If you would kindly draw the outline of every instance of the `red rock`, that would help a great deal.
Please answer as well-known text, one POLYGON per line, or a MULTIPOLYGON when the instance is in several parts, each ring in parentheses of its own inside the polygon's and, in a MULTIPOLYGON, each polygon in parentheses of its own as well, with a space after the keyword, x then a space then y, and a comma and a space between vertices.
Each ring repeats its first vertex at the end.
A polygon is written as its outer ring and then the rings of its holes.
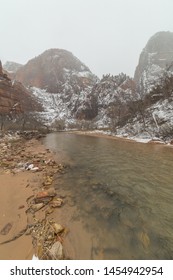
POLYGON ((39 192, 36 196, 36 198, 41 198, 50 196, 48 192, 46 191, 41 191, 43 192, 39 192))
POLYGON ((46 191, 42 191, 36 194, 35 201, 37 203, 45 201, 50 201, 56 194, 54 189, 52 188, 50 188, 50 189, 46 191))
POLYGON ((13 86, 12 81, 4 74, 2 73, 1 66, 0 67, 0 113, 7 114, 16 112, 14 113, 20 114, 18 113, 23 113, 23 111, 32 111, 36 110, 41 111, 42 107, 38 105, 37 101, 32 99, 30 93, 21 83, 20 83, 16 81, 13 86))

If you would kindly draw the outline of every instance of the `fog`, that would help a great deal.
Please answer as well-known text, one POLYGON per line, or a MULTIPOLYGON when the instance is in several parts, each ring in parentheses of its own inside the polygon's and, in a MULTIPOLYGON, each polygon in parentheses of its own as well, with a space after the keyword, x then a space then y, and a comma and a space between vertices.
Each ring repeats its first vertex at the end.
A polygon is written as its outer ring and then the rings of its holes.
POLYGON ((133 76, 141 52, 150 37, 159 31, 173 31, 173 22, 172 18, 173 4, 173 0, 0 0, 0 38, 1 42, 0 49, 0 58, 3 63, 7 60, 24 64, 29 60, 50 48, 62 48, 71 52, 89 67, 91 71, 100 77, 104 74, 109 73, 115 75, 121 72, 133 76))

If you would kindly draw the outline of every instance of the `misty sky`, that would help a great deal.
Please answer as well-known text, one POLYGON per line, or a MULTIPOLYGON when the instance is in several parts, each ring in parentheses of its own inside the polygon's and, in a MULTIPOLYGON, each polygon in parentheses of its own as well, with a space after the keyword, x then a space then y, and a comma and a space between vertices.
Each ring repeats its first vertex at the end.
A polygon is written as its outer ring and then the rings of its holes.
POLYGON ((133 76, 141 52, 150 37, 159 31, 169 31, 173 32, 173 21, 172 17, 173 9, 173 0, 0 0, 0 58, 3 63, 7 60, 18 62, 24 64, 32 58, 40 54, 47 49, 52 48, 62 48, 72 52, 77 57, 89 67, 92 72, 100 77, 104 74, 109 73, 115 75, 121 72, 133 76))

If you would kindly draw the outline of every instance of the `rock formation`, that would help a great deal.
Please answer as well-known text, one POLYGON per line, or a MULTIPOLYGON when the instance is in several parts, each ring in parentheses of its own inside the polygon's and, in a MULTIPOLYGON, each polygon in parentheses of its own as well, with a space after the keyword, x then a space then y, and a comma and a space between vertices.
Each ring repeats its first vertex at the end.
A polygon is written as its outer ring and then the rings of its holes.
POLYGON ((69 52, 64 50, 56 49, 52 49, 46 51, 39 56, 31 60, 24 66, 19 69, 16 73, 16 78, 27 86, 31 86, 34 94, 39 102, 43 105, 45 112, 42 116, 47 124, 56 121, 64 121, 67 125, 67 126, 73 122, 85 120, 88 121, 94 120, 99 126, 111 124, 113 118, 115 123, 120 123, 120 113, 122 115, 126 114, 126 104, 130 98, 130 96, 135 90, 135 86, 134 81, 123 73, 116 76, 105 75, 100 82, 96 76, 92 74, 88 67, 87 67, 69 52))
MULTIPOLYGON (((31 60, 25 65, 21 67, 14 73, 15 79, 20 81, 32 91, 36 99, 43 107, 44 111, 39 115, 45 124, 50 125, 63 129, 64 127, 77 128, 105 128, 121 134, 132 134, 136 135, 145 131, 151 135, 155 135, 162 130, 162 135, 166 134, 165 125, 172 127, 173 121, 172 115, 173 105, 172 87, 173 77, 173 33, 169 32, 159 32, 152 36, 140 55, 139 62, 133 79, 122 73, 116 76, 104 75, 101 81, 81 62, 68 51, 60 49, 51 49, 31 60), (157 127, 161 127, 161 130, 157 127)), ((4 82, 9 88, 6 92, 10 92, 12 83, 2 72, 2 67, 0 68, 1 74, 0 90, 4 82)), ((20 98, 23 102, 23 110, 28 109, 28 106, 25 107, 26 94, 24 99, 20 98)), ((18 88, 23 86, 17 82, 18 88)), ((24 87, 24 91, 29 92, 24 87)), ((17 96, 12 94, 11 97, 17 96)))
MULTIPOLYGON (((26 86, 31 86, 35 95, 36 95, 40 102, 45 104, 45 110, 49 116, 50 115, 50 110, 53 117, 52 108, 54 108, 55 115, 61 119, 67 118, 67 114, 70 118, 85 119, 91 119, 97 115, 95 100, 91 94, 91 89, 98 79, 84 64, 71 53, 65 50, 59 49, 51 49, 31 60, 24 66, 19 69, 16 73, 15 78, 21 82, 26 86)), ((49 117, 46 120, 50 121, 49 117)))
POLYGON ((22 66, 23 65, 15 62, 9 61, 8 61, 4 64, 3 65, 3 69, 7 71, 7 72, 11 74, 12 73, 16 73, 18 69, 19 70, 22 66))
POLYGON ((95 85, 92 90, 92 94, 97 100, 97 107, 98 115, 96 118, 97 128, 105 127, 110 127, 118 125, 121 123, 127 113, 127 104, 132 98, 135 91, 135 84, 132 78, 123 73, 115 76, 107 75, 103 76, 100 82, 95 85))
POLYGON ((76 58, 73 54, 65 50, 61 49, 50 49, 33 59, 29 61, 26 65, 22 67, 16 72, 16 76, 15 78, 27 86, 33 86, 38 88, 45 89, 51 93, 63 93, 64 90, 69 91, 72 89, 77 95, 81 90, 91 85, 95 82, 96 78, 86 66, 76 58), (67 89, 67 87, 71 87, 71 89, 67 89))
POLYGON ((37 110, 41 110, 41 107, 31 95, 31 93, 19 82, 12 81, 3 71, 1 61, 0 64, 0 115, 5 114, 17 113, 15 114, 37 110))
POLYGON ((140 56, 138 65, 135 72, 134 79, 140 91, 144 94, 148 93, 160 77, 165 69, 172 71, 173 69, 173 32, 159 32, 150 38, 146 46, 143 50, 140 56))

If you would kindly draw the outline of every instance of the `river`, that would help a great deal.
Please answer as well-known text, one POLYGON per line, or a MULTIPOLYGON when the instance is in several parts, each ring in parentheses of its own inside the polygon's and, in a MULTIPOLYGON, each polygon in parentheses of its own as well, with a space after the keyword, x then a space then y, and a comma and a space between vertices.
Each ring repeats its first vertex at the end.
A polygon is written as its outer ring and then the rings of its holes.
POLYGON ((64 198, 65 204, 60 213, 60 221, 69 227, 69 233, 67 236, 67 250, 70 258, 77 259, 173 259, 173 149, 163 145, 151 144, 145 144, 125 141, 120 139, 112 139, 67 133, 53 133, 48 135, 44 140, 44 144, 56 153, 59 160, 70 167, 64 175, 57 175, 55 183, 58 195, 64 198))

